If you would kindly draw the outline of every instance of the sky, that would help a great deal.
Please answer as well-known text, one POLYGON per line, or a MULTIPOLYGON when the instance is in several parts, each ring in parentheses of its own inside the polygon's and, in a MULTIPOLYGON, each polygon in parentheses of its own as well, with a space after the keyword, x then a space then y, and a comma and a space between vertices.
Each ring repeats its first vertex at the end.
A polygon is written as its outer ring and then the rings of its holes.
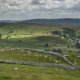
POLYGON ((44 18, 50 19, 61 18, 80 18, 80 0, 0 0, 0 20, 22 20, 29 19, 44 18))

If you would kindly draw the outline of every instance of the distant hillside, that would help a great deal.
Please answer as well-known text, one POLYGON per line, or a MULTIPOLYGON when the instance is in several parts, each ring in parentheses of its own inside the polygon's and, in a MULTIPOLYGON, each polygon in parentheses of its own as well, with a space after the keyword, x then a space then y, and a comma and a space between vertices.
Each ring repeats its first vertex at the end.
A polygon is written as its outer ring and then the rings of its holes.
POLYGON ((26 20, 22 22, 26 22, 31 23, 42 24, 69 24, 73 25, 71 24, 80 25, 80 19, 74 19, 66 18, 64 19, 38 19, 26 20))
POLYGON ((17 23, 22 24, 37 24, 50 25, 80 25, 80 19, 75 19, 69 18, 66 18, 62 19, 33 19, 29 20, 17 21, 12 20, 14 21, 10 20, 8 20, 0 21, 0 24, 14 24, 16 23, 19 24, 17 23))

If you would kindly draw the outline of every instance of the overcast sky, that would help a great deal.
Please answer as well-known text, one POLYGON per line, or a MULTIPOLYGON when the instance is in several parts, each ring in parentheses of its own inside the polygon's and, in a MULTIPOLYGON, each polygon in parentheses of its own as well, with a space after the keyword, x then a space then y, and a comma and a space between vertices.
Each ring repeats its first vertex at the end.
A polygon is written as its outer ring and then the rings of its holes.
POLYGON ((0 0, 0 20, 12 20, 16 19, 20 20, 25 19, 42 18, 80 18, 80 0, 0 0))

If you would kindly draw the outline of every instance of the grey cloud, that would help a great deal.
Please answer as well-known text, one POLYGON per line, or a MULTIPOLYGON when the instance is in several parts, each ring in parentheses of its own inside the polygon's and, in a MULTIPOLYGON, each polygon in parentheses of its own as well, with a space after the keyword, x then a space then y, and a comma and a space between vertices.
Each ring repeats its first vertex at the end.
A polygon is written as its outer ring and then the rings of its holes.
POLYGON ((0 0, 0 17, 1 19, 5 19, 9 17, 9 18, 13 18, 14 16, 15 20, 17 18, 22 18, 20 19, 27 18, 32 18, 30 17, 34 18, 41 17, 49 18, 53 17, 52 18, 56 17, 60 17, 60 16, 62 17, 67 16, 71 17, 69 16, 73 17, 77 15, 79 17, 80 17, 79 12, 80 14, 80 0, 76 0, 76 3, 75 0, 0 0), (73 14, 73 15, 70 14, 74 13, 73 14))
POLYGON ((45 3, 43 2, 41 3, 40 1, 42 0, 32 0, 31 4, 34 5, 45 5, 45 3))
POLYGON ((34 5, 39 5, 40 3, 40 1, 36 0, 32 0, 31 4, 34 5))

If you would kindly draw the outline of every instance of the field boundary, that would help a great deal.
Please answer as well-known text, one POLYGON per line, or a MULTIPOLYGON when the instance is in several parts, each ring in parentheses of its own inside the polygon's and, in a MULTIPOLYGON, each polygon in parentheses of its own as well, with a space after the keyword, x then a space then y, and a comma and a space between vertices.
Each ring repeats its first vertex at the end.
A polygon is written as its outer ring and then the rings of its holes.
MULTIPOLYGON (((80 69, 80 66, 76 65, 69 60, 68 61, 67 56, 66 58, 63 54, 55 52, 49 51, 47 51, 35 49, 25 48, 27 49, 23 48, 12 48, 8 49, 2 49, 3 50, 20 50, 24 51, 22 50, 26 51, 24 50, 35 52, 46 54, 59 57, 63 59, 67 64, 66 66, 66 64, 62 64, 50 63, 46 63, 36 62, 26 61, 22 61, 8 60, 0 60, 0 63, 9 64, 15 64, 28 65, 37 66, 50 67, 58 67, 68 69, 80 69)), ((0 49, 0 50, 1 50, 1 49, 0 49)))
POLYGON ((56 67, 60 68, 69 69, 75 70, 76 69, 80 69, 80 66, 73 66, 61 64, 49 63, 43 63, 37 62, 25 61, 21 61, 9 60, 0 60, 0 64, 13 64, 26 65, 36 66, 45 67, 56 67))

